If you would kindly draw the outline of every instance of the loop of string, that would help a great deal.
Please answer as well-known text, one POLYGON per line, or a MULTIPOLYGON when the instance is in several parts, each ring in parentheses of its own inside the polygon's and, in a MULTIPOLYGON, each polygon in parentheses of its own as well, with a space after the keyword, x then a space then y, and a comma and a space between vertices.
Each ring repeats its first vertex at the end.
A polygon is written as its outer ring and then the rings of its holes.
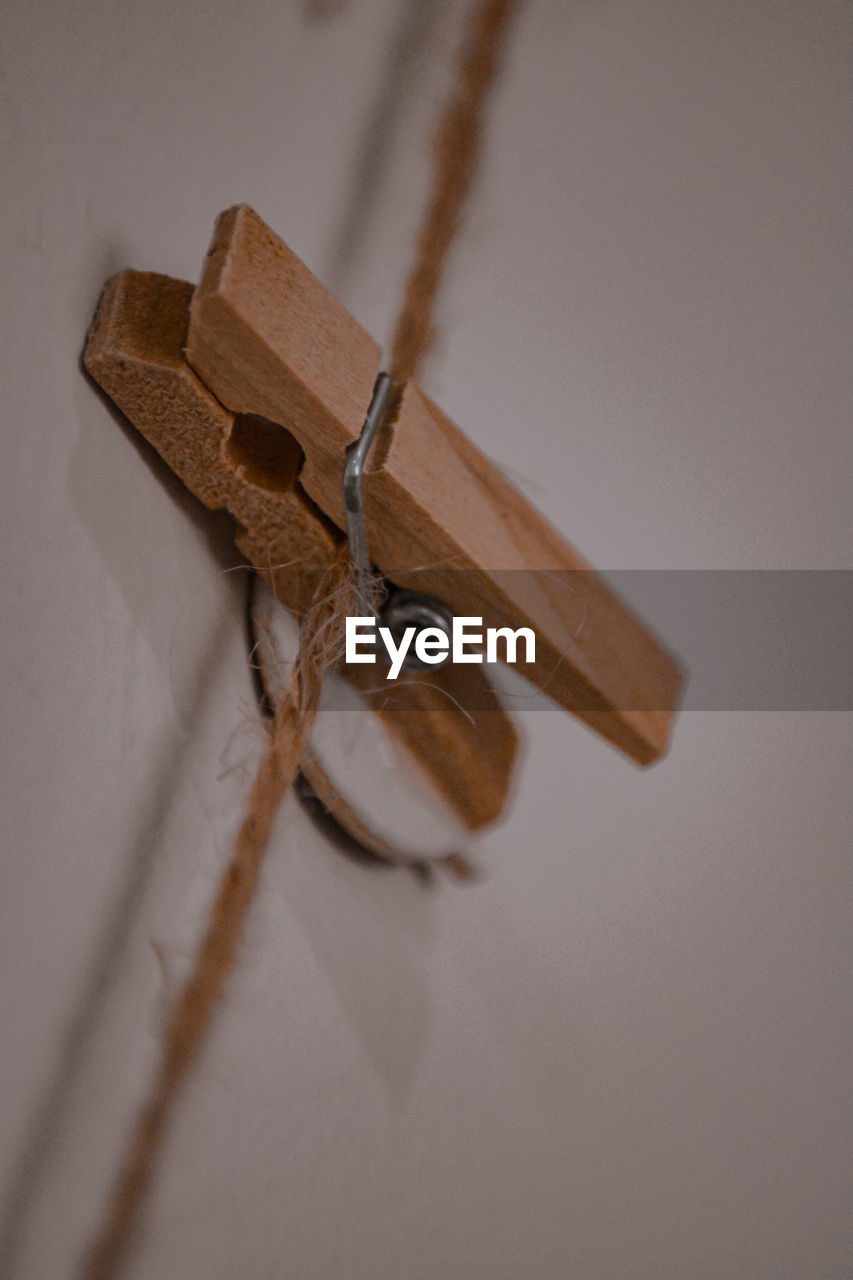
MULTIPOLYGON (((112 1280, 119 1270, 141 1210, 179 1091, 201 1048, 236 955, 278 809, 294 781, 311 735, 324 678, 342 657, 346 615, 357 612, 358 596, 365 586, 342 554, 328 573, 301 623, 299 648, 286 689, 276 705, 268 737, 235 842, 233 855, 218 887, 207 928, 194 959, 192 969, 166 1021, 162 1057, 152 1089, 134 1127, 100 1230, 79 1274, 82 1280, 112 1280)), ((392 345, 390 371, 397 395, 421 367, 434 335, 433 312, 435 297, 477 164, 485 103, 494 76, 506 28, 517 0, 476 0, 461 55, 454 93, 440 120, 435 140, 433 184, 392 345)))

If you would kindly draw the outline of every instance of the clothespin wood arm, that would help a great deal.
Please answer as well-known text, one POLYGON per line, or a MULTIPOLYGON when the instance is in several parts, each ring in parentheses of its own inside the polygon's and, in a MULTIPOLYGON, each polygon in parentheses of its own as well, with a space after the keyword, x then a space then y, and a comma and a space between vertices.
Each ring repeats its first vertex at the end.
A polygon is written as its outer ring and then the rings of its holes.
MULTIPOLYGON (((396 418, 385 432, 364 482, 364 500, 371 554, 379 569, 401 587, 410 583, 440 599, 456 613, 483 616, 485 626, 535 629, 538 660, 524 671, 537 686, 640 763, 649 763, 664 753, 682 679, 678 664, 626 605, 415 385, 403 387, 396 418)), ((292 431, 305 452, 301 485, 340 529, 344 525, 340 477, 346 448, 359 434, 380 358, 377 344, 251 209, 237 205, 220 216, 192 307, 186 359, 218 399, 232 411, 259 415, 292 431)))

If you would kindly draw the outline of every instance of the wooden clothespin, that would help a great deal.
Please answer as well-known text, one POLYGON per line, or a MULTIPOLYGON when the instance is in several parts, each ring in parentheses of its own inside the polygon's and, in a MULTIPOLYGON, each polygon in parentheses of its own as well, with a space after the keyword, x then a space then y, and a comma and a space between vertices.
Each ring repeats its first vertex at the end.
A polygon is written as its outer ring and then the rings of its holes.
MULTIPOLYGON (((192 285, 163 275, 123 270, 106 283, 83 358, 88 372, 194 494, 210 509, 226 508, 237 520, 236 544, 292 614, 300 613, 303 574, 326 569, 344 539, 306 494, 298 479, 302 453, 290 434, 262 420, 236 415, 224 409, 185 361, 192 285)), ((404 672, 390 696, 370 667, 350 666, 345 673, 389 733, 411 755, 465 828, 476 830, 498 818, 504 807, 519 747, 517 735, 480 668, 445 666, 426 681, 404 672)), ((308 780, 328 803, 332 793, 318 761, 308 765, 308 780)), ((357 814, 336 815, 351 833, 358 835, 357 814)))
MULTIPOLYGON (((107 283, 84 357, 89 372, 206 506, 227 508, 238 521, 238 545, 289 609, 299 611, 299 571, 324 567, 342 540, 345 521, 341 482, 346 449, 359 437, 380 361, 378 345, 249 207, 237 205, 220 215, 198 287, 152 274, 124 271, 107 283)), ((480 616, 486 626, 534 629, 537 661, 523 669, 533 683, 642 765, 664 753, 682 676, 675 661, 630 610, 430 400, 411 382, 401 389, 393 420, 382 429, 362 484, 372 560, 394 585, 429 592, 456 614, 480 616)), ((482 826, 502 809, 516 754, 516 737, 480 667, 446 665, 423 680, 407 680, 391 702, 370 695, 364 668, 345 668, 391 730, 413 752, 468 827, 482 826), (477 706, 473 726, 465 708, 477 706)))
MULTIPOLYGON (((430 592, 457 614, 482 616, 487 627, 532 627, 537 637, 537 661, 524 672, 537 686, 641 764, 651 763, 664 753, 681 680, 680 667, 644 625, 499 472, 414 384, 408 384, 363 485, 372 556, 379 569, 398 585, 430 592)), ((345 450, 359 435, 380 358, 378 345, 249 207, 238 205, 221 214, 191 308, 187 360, 215 396, 233 412, 259 415, 288 429, 306 454, 299 480, 307 493, 339 528, 344 528, 341 475, 345 450)))

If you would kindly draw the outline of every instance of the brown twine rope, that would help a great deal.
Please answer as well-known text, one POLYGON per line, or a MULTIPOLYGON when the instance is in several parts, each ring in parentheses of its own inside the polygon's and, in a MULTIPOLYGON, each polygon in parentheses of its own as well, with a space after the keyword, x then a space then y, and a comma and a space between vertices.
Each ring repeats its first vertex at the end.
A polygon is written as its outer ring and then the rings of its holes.
POLYGON ((231 860, 220 883, 207 928, 187 980, 174 1005, 167 1023, 163 1056, 156 1081, 133 1132, 126 1161, 122 1166, 103 1225, 81 1273, 85 1280, 110 1280, 117 1272, 140 1209, 180 1086, 197 1056, 234 959, 257 882, 261 863, 280 804, 295 778, 301 754, 310 736, 324 677, 344 652, 344 618, 356 609, 355 587, 343 553, 338 563, 332 566, 306 615, 288 686, 276 705, 269 739, 252 787, 231 860))
MULTIPOLYGON (((357 611, 365 589, 342 555, 302 623, 299 646, 287 690, 275 708, 270 736, 254 780, 231 860, 220 883, 205 934, 194 960, 192 970, 172 1009, 166 1026, 162 1061, 151 1092, 136 1124, 101 1227, 80 1272, 81 1280, 110 1280, 117 1275, 139 1215, 182 1083, 198 1055, 237 952, 276 814, 298 771, 300 758, 309 740, 324 678, 342 655, 346 615, 357 611)), ((456 90, 441 119, 435 142, 433 188, 393 340, 390 373, 398 389, 418 371, 433 338, 432 313, 436 292, 476 167, 485 99, 495 71, 503 34, 516 0, 477 0, 459 63, 456 90)))
POLYGON ((450 246, 459 227, 461 211, 470 190, 478 159, 485 104, 515 0, 479 0, 473 11, 467 36, 461 53, 454 94, 440 120, 434 143, 434 171, 432 192, 420 232, 414 264, 408 279, 403 304, 393 337, 389 373, 398 389, 417 374, 434 338, 433 305, 450 246))

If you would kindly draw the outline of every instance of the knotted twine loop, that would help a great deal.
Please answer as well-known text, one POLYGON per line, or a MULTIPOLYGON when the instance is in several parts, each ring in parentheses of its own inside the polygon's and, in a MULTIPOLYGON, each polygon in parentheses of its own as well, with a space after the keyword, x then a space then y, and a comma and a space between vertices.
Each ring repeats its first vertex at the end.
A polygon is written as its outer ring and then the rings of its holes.
MULTIPOLYGON (((276 705, 268 740, 252 786, 231 859, 218 888, 205 935, 196 954, 190 974, 171 1011, 165 1031, 162 1059, 151 1093, 138 1118, 101 1227, 79 1274, 82 1280, 110 1280, 117 1275, 146 1196, 168 1123, 181 1087, 200 1050, 235 958, 277 812, 298 772, 300 759, 309 742, 324 678, 343 657, 346 615, 361 612, 372 586, 353 570, 343 553, 330 570, 301 624, 299 647, 287 689, 276 705)), ((477 0, 460 58, 455 91, 441 118, 435 140, 433 186, 392 343, 390 373, 395 386, 397 407, 406 382, 418 372, 434 336, 432 317, 435 296, 477 164, 485 104, 515 0, 477 0)))

